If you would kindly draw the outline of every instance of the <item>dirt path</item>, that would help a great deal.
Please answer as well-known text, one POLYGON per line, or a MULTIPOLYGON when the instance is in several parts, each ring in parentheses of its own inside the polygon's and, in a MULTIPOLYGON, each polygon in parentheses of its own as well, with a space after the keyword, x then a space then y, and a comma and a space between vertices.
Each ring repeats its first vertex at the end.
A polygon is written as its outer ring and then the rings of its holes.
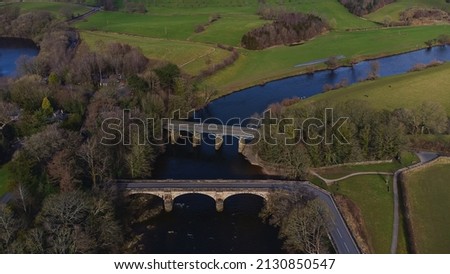
POLYGON ((347 175, 340 178, 332 179, 327 179, 323 177, 316 172, 315 171, 311 171, 312 174, 323 181, 328 185, 350 178, 355 176, 370 175, 384 175, 393 176, 394 174, 390 172, 358 172, 347 175))

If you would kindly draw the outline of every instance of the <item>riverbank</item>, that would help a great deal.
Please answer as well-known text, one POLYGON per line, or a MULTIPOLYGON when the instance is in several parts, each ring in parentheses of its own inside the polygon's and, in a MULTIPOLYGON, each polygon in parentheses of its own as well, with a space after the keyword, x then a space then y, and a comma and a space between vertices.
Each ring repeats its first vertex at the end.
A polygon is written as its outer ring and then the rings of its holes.
POLYGON ((268 176, 273 176, 283 178, 288 178, 287 174, 289 174, 289 170, 284 167, 275 165, 265 161, 260 158, 258 154, 254 151, 254 147, 248 145, 243 149, 242 154, 248 162, 250 162, 252 165, 260 167, 263 173, 268 176))
MULTIPOLYGON (((315 65, 303 67, 298 71, 282 73, 278 75, 263 78, 259 80, 247 83, 239 84, 235 85, 231 84, 231 86, 219 91, 212 99, 214 100, 222 98, 232 94, 240 92, 247 89, 260 86, 264 86, 270 83, 275 82, 306 75, 311 75, 322 72, 327 71, 333 71, 342 68, 346 68, 353 67, 361 62, 365 62, 376 61, 377 59, 397 56, 414 52, 422 50, 429 49, 428 47, 424 46, 422 47, 416 48, 403 51, 387 53, 383 53, 371 55, 356 58, 349 58, 343 59, 344 63, 337 67, 333 69, 327 68, 325 64, 315 65), (314 69, 310 70, 312 66, 314 69)), ((431 47, 433 48, 442 47, 442 45, 438 45, 431 47)))
MULTIPOLYGON (((240 49, 240 58, 233 66, 207 79, 204 83, 210 86, 216 87, 219 91, 218 97, 238 91, 249 87, 266 84, 273 81, 309 73, 312 68, 295 68, 298 64, 339 55, 347 56, 346 65, 353 63, 401 54, 426 48, 425 41, 435 38, 444 33, 450 33, 450 26, 403 27, 402 28, 373 30, 361 33, 338 31, 319 37, 303 45, 294 47, 282 47, 259 51, 251 51, 240 49)), ((317 65, 314 71, 327 70, 325 65, 317 65)))

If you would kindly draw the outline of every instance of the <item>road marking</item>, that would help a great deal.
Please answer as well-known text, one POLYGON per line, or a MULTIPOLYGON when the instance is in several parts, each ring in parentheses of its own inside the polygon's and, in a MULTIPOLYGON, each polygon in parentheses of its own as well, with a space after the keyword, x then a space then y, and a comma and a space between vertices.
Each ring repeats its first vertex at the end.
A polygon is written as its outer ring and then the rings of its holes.
POLYGON ((342 237, 342 236, 338 228, 336 228, 337 231, 340 237, 341 239, 342 237))
POLYGON ((346 246, 346 242, 344 242, 344 245, 348 253, 349 252, 350 254, 350 251, 347 245, 346 246))

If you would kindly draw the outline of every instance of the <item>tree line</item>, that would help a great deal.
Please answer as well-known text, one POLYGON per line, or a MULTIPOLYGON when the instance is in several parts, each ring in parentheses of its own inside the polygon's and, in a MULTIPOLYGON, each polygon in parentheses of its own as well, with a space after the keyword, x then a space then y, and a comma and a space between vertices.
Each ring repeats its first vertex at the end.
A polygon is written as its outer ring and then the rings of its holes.
POLYGON ((356 15, 361 16, 371 13, 385 6, 394 2, 396 1, 394 0, 339 0, 339 2, 343 5, 352 13, 356 15))
MULTIPOLYGON (((402 150, 408 146, 408 137, 429 134, 444 134, 450 132, 449 119, 444 107, 440 103, 432 102, 426 102, 414 109, 401 108, 390 111, 372 109, 365 101, 352 100, 341 103, 335 103, 324 101, 293 107, 272 107, 277 118, 294 118, 294 124, 284 122, 278 125, 263 124, 264 128, 271 127, 273 134, 266 138, 274 138, 278 141, 276 146, 263 141, 252 147, 261 159, 272 164, 285 167, 288 172, 288 177, 303 179, 307 178, 309 168, 327 166, 353 162, 396 159, 402 150), (325 109, 332 107, 334 117, 348 117, 347 121, 339 129, 347 142, 343 143, 335 139, 333 142, 315 142, 317 137, 327 135, 324 131, 328 127, 314 124, 317 120, 323 121, 330 126, 332 122, 329 117, 325 116, 325 109), (293 129, 308 130, 308 134, 301 134, 293 129), (295 140, 295 145, 285 139, 295 140), (308 117, 314 117, 314 120, 309 121, 308 117)), ((265 129, 264 134, 271 131, 265 129)))
MULTIPOLYGON (((165 138, 159 125, 147 125, 149 141, 135 125, 135 120, 123 118, 124 110, 129 110, 129 116, 144 121, 151 117, 157 123, 177 109, 186 112, 207 103, 215 92, 212 88, 199 86, 192 77, 181 72, 176 65, 146 58, 139 49, 120 43, 100 43, 93 49, 80 39, 77 32, 63 24, 49 28, 44 24, 35 32, 39 38, 40 52, 36 58, 22 58, 18 63, 19 77, 6 81, 0 87, 0 138, 1 164, 6 164, 10 177, 9 190, 13 198, 7 206, 0 205, 0 218, 5 221, 0 223, 0 253, 118 253, 126 250, 133 251, 133 245, 129 245, 133 234, 128 225, 118 214, 123 202, 120 194, 110 182, 115 178, 146 178, 151 177, 155 158, 163 151, 163 146, 156 145, 165 138), (119 126, 125 128, 121 137, 128 141, 112 146, 102 145, 100 141, 105 135, 102 129, 102 122, 107 118, 116 118, 120 120, 119 126)), ((2 35, 13 36, 16 30, 11 28, 2 35)))
POLYGON ((264 12, 263 17, 275 21, 252 30, 245 34, 241 39, 241 43, 244 48, 254 50, 259 50, 277 45, 286 45, 293 44, 308 40, 328 30, 330 26, 321 17, 311 14, 306 14, 295 12, 264 12))

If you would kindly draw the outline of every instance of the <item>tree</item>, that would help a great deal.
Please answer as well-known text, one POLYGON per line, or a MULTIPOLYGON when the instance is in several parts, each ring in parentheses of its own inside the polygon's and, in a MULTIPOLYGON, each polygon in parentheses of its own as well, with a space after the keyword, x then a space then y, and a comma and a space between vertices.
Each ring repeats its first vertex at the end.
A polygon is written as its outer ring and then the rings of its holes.
POLYGON ((320 254, 329 252, 327 244, 328 244, 327 232, 328 224, 330 217, 326 205, 317 199, 310 201, 304 206, 295 206, 289 213, 280 229, 280 235, 284 240, 284 248, 290 253, 295 253, 320 254))
POLYGON ((175 86, 176 81, 174 80, 179 77, 181 73, 180 70, 177 65, 170 63, 160 68, 154 70, 158 77, 162 88, 166 90, 173 91, 175 86))
POLYGON ((42 101, 44 97, 49 96, 50 92, 47 88, 42 85, 42 79, 38 76, 33 75, 29 76, 25 76, 15 81, 11 86, 10 94, 12 101, 22 108, 28 111, 35 111, 41 108, 42 101))
POLYGON ((105 150, 99 142, 98 137, 91 137, 81 146, 79 150, 78 155, 84 163, 89 174, 92 183, 94 187, 97 187, 99 183, 103 182, 109 177, 111 173, 110 169, 111 165, 111 159, 109 154, 105 150))
POLYGON ((419 119, 420 123, 420 133, 422 134, 426 133, 433 134, 438 133, 443 133, 447 129, 448 117, 446 112, 443 106, 439 103, 427 101, 422 103, 422 105, 417 109, 416 114, 419 119))
POLYGON ((286 191, 277 191, 270 194, 267 200, 265 205, 260 214, 261 218, 270 224, 276 227, 282 226, 285 217, 288 216, 289 212, 297 205, 305 204, 309 200, 313 199, 315 197, 309 192, 303 188, 297 188, 293 188, 286 191))
POLYGON ((450 44, 450 35, 444 34, 440 35, 437 39, 438 43, 442 45, 446 45, 450 44))
POLYGON ((42 236, 36 235, 33 246, 43 246, 46 253, 117 253, 120 245, 122 241, 121 230, 115 218, 114 210, 110 201, 104 199, 102 193, 96 193, 96 197, 80 191, 62 193, 50 195, 45 201, 39 214, 36 219, 36 224, 43 229, 42 236))
POLYGON ((55 154, 52 158, 47 167, 48 173, 50 178, 54 183, 58 185, 61 192, 69 192, 77 190, 78 185, 75 179, 76 175, 76 162, 71 152, 67 149, 63 149, 55 154))
POLYGON ((50 115, 53 113, 53 108, 48 98, 49 97, 44 97, 42 101, 41 108, 44 114, 45 115, 49 116, 50 115))
POLYGON ((0 131, 2 131, 5 126, 19 119, 20 110, 19 109, 15 104, 2 101, 0 101, 0 131))
POLYGON ((425 40, 425 44, 429 50, 433 45, 434 45, 435 41, 431 39, 426 41, 425 40))
POLYGON ((44 227, 44 231, 46 235, 44 246, 47 246, 47 252, 56 254, 73 253, 87 253, 94 245, 94 240, 89 238, 85 244, 83 240, 85 233, 82 228, 83 224, 87 219, 89 215, 89 201, 86 195, 81 192, 72 192, 50 195, 44 202, 41 210, 37 218, 37 223, 44 227), (76 228, 81 225, 80 229, 76 228))
POLYGON ((13 252, 12 248, 12 244, 16 238, 16 235, 20 228, 20 222, 15 218, 14 213, 10 208, 4 205, 0 204, 0 253, 11 253, 13 252))
POLYGON ((303 145, 285 145, 285 158, 289 172, 288 177, 296 179, 306 179, 309 169, 311 163, 306 150, 303 145))
POLYGON ((283 246, 289 253, 324 253, 328 252, 328 242, 327 233, 328 223, 331 217, 325 204, 303 188, 294 188, 287 191, 279 191, 271 193, 260 215, 265 221, 274 226, 279 228, 279 237, 284 240, 283 246))
POLYGON ((370 62, 370 70, 367 79, 370 80, 374 80, 378 78, 379 77, 380 63, 377 61, 374 61, 370 62))
POLYGON ((126 161, 131 178, 145 178, 151 176, 151 165, 154 159, 153 154, 153 150, 149 143, 139 144, 137 134, 132 135, 132 143, 129 151, 126 157, 126 161))
POLYGON ((339 64, 339 58, 338 60, 337 56, 333 56, 329 57, 325 63, 325 64, 329 70, 330 69, 333 70, 337 68, 339 64))
POLYGON ((48 125, 44 130, 25 139, 23 146, 23 148, 27 153, 30 156, 38 162, 45 163, 49 161, 53 157, 54 153, 60 150, 67 145, 67 137, 66 133, 62 130, 58 129, 57 125, 48 125))

